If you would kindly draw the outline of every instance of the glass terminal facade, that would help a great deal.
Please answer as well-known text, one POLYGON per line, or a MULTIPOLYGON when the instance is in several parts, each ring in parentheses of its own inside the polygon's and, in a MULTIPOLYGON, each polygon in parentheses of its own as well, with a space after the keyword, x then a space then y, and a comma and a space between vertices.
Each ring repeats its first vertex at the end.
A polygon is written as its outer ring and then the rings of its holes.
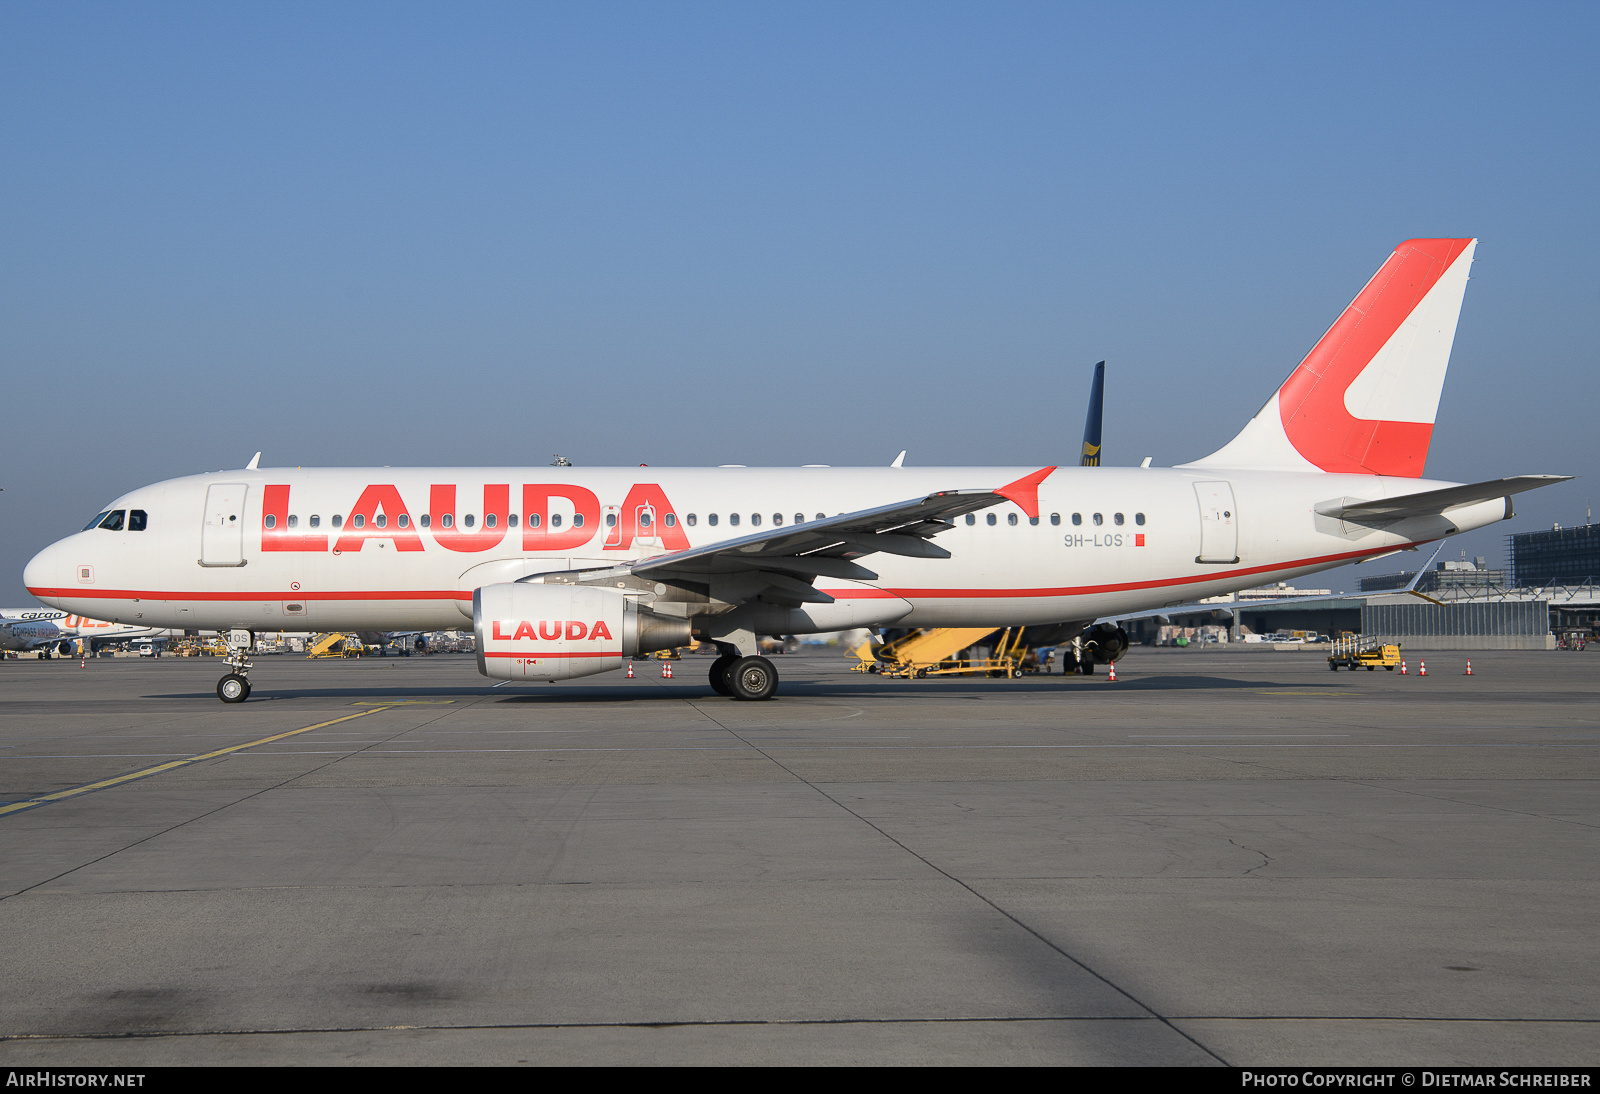
MULTIPOLYGON (((1479 557, 1473 563, 1450 561, 1438 563, 1435 569, 1425 572, 1418 584, 1418 591, 1429 593, 1462 590, 1469 594, 1482 595, 1507 584, 1507 571, 1487 569, 1484 558, 1479 557)), ((1359 592, 1370 593, 1403 589, 1416 574, 1412 572, 1380 575, 1358 579, 1359 592)))
POLYGON ((1584 526, 1516 534, 1508 536, 1511 564, 1516 584, 1525 587, 1542 587, 1553 582, 1558 585, 1581 585, 1592 580, 1600 580, 1600 525, 1589 524, 1584 526))

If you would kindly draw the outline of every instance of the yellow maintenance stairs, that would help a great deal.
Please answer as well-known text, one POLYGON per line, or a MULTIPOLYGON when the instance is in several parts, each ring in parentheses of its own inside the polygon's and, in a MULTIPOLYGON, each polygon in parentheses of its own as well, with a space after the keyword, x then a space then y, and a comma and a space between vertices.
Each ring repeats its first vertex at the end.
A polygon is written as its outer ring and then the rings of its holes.
POLYGON ((320 634, 314 643, 308 650, 306 656, 313 659, 359 657, 363 651, 363 645, 358 637, 342 633, 320 634))
POLYGON ((993 628, 941 628, 916 630, 875 648, 869 640, 851 652, 859 659, 852 671, 875 672, 888 677, 909 678, 962 674, 989 674, 1013 677, 1022 675, 1025 658, 1031 651, 1022 645, 1022 627, 1002 631, 990 658, 953 661, 954 655, 996 632, 993 628))

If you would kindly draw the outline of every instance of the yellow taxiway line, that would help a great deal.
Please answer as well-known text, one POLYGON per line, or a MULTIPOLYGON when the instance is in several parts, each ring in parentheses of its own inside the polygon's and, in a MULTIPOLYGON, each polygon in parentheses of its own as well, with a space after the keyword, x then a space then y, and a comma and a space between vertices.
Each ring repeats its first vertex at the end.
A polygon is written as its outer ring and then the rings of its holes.
POLYGON ((30 799, 0 805, 0 816, 18 812, 148 777, 195 763, 289 738, 304 733, 384 711, 397 704, 388 704, 320 723, 245 743, 211 751, 81 786, 55 792, 30 799))

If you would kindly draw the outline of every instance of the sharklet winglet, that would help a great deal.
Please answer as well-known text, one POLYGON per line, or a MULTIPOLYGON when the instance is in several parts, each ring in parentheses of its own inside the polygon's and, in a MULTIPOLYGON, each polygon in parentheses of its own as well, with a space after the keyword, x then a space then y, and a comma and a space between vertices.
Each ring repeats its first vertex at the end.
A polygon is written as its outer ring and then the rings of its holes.
POLYGON ((1017 504, 1029 518, 1037 518, 1039 514, 1037 490, 1041 482, 1057 469, 1054 464, 1003 486, 997 488, 992 492, 1017 504))

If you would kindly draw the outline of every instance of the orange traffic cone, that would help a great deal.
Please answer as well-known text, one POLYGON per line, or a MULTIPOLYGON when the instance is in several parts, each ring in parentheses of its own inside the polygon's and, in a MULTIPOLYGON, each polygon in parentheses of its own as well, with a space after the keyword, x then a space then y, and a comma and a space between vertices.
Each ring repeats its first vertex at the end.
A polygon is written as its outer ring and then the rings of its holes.
POLYGON ((630 658, 627 668, 627 678, 631 679, 635 678, 635 674, 632 661, 630 658))
POLYGON ((1402 659, 1400 670, 1401 675, 1408 675, 1407 665, 1406 661, 1402 659))
POLYGON ((662 661, 661 679, 669 679, 672 677, 670 661, 662 661))
POLYGON ((1473 675, 1470 659, 1468 659, 1466 663, 1466 669, 1464 675, 1469 676, 1473 675))
POLYGON ((1425 677, 1427 674, 1425 660, 1422 660, 1418 663, 1420 664, 1419 675, 1425 677))
POLYGON ((1115 666, 1114 661, 1109 665, 1108 682, 1113 683, 1117 681, 1115 666))

